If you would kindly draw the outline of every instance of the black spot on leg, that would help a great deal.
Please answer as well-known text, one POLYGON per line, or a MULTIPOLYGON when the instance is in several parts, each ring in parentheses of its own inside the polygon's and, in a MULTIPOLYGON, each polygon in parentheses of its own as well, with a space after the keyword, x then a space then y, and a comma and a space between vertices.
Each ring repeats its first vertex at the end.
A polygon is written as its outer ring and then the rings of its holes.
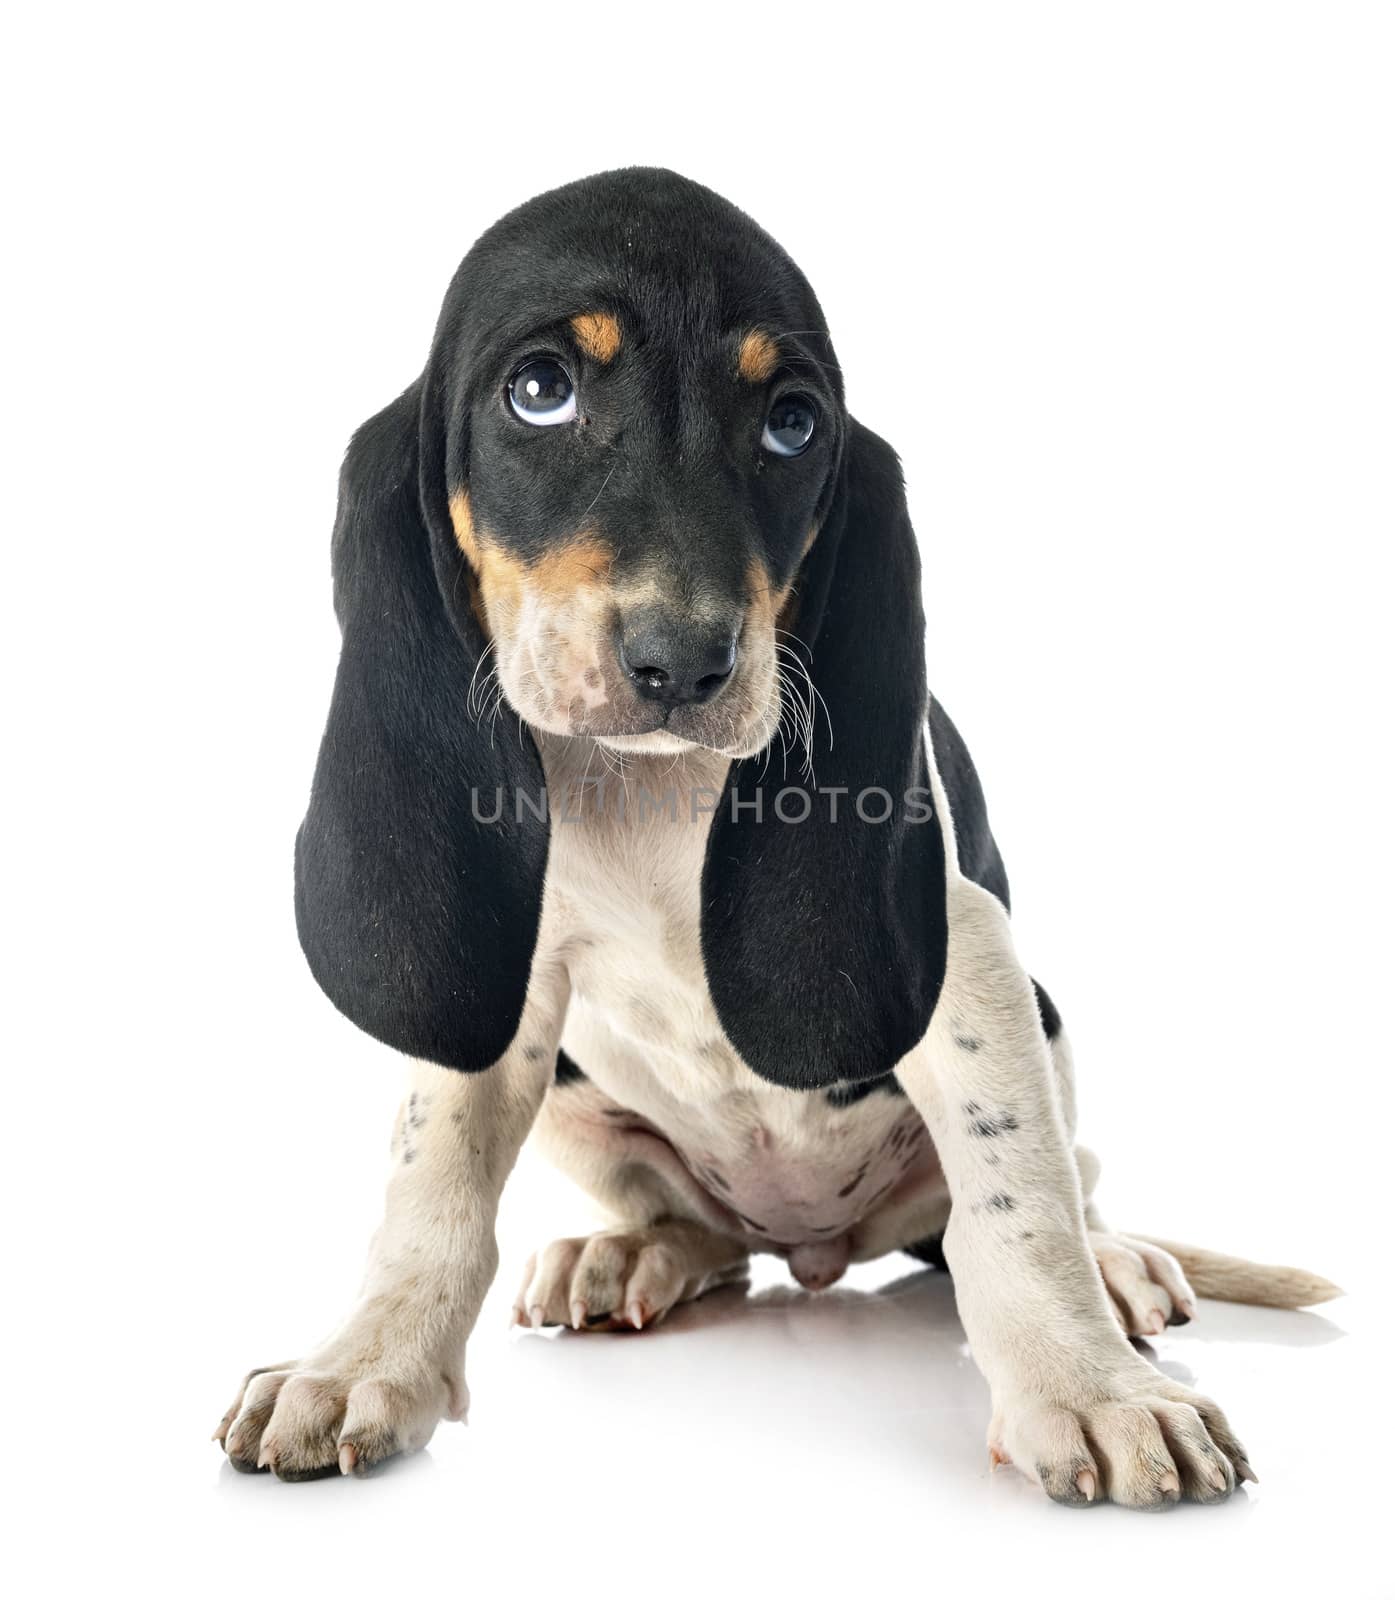
POLYGON ((969 1035, 955 1035, 955 1042, 958 1047, 970 1053, 976 1053, 981 1047, 981 1041, 976 1037, 969 1035))
POLYGON ((976 1205, 974 1209, 978 1211, 990 1210, 1002 1213, 1010 1212, 1016 1207, 1016 1200, 1009 1194, 1000 1192, 991 1195, 976 1205))
POLYGON ((993 1138, 1019 1130, 1020 1125, 1014 1114, 1007 1112, 997 1116, 985 1114, 975 1116, 970 1122, 968 1131, 973 1138, 993 1138))
POLYGON ((852 1194, 863 1180, 868 1169, 865 1164, 858 1171, 850 1182, 838 1191, 837 1197, 841 1199, 846 1198, 852 1194))

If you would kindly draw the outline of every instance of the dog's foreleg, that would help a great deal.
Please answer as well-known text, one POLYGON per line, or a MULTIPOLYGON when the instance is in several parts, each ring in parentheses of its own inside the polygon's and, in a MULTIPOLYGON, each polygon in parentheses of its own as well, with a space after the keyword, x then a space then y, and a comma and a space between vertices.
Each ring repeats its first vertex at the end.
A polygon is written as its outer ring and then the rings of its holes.
POLYGON ((1215 1405, 1161 1375, 1129 1346, 1115 1320, 1088 1244, 1079 1173, 1070 1148, 1032 987, 1013 950, 1007 916, 999 902, 977 885, 955 875, 948 884, 949 950, 944 987, 926 1038, 897 1068, 899 1078, 929 1126, 952 1193, 952 1212, 943 1243, 972 1350, 992 1389, 994 1412, 989 1438, 996 1459, 1011 1459, 1062 1502, 1085 1503, 1103 1496, 1131 1505, 1158 1505, 1185 1495, 1200 1499, 1222 1498, 1248 1470, 1243 1451, 1215 1405))
POLYGON ((234 1465, 246 1470, 270 1469, 286 1480, 365 1469, 394 1454, 422 1448, 443 1416, 464 1418, 466 1403, 464 1348, 498 1264, 494 1222, 501 1192, 552 1078, 566 1001, 566 979, 557 973, 535 974, 518 1034, 504 1057, 480 1074, 465 1074, 424 1063, 414 1064, 396 1132, 384 1220, 373 1240, 360 1300, 342 1327, 308 1358, 251 1373, 217 1433, 234 1465))

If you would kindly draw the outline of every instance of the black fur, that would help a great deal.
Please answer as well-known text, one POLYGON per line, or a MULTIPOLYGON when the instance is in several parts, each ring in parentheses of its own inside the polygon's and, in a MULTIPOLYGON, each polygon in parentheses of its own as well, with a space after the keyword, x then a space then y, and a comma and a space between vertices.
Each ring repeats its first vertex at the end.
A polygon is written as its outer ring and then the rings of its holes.
POLYGON ((943 1248, 943 1234, 931 1236, 916 1244, 906 1248, 906 1253, 938 1270, 948 1272, 949 1269, 943 1248))
POLYGON ((829 1104, 840 1109, 849 1107, 878 1092, 883 1093, 893 1098, 905 1096, 905 1090, 892 1072, 879 1078, 870 1078, 854 1083, 838 1085, 826 1091, 826 1098, 829 1104))
POLYGON ((944 785, 954 821, 960 870, 972 881, 989 890, 1010 910, 1009 885, 1001 856, 990 830, 982 787, 964 741, 937 699, 931 701, 928 719, 937 769, 944 785))
MULTIPOLYGON (((344 641, 330 714, 296 855, 297 928, 314 974, 336 1005, 370 1034, 408 1053, 468 1071, 488 1067, 514 1038, 527 989, 548 854, 546 821, 507 803, 497 824, 474 819, 469 788, 537 796, 543 772, 532 738, 472 717, 468 697, 487 646, 473 574, 451 528, 450 497, 461 493, 515 561, 531 564, 584 523, 600 526, 617 578, 664 553, 683 593, 734 606, 754 563, 775 593, 794 583, 792 631, 830 714, 815 740, 813 785, 847 791, 836 823, 822 795, 799 827, 730 812, 731 795, 748 802, 801 781, 764 756, 731 764, 727 800, 714 817, 702 882, 702 948, 711 993, 724 1028, 752 1069, 776 1083, 846 1095, 878 1085, 926 1029, 943 978, 946 937, 944 844, 929 801, 923 741, 927 712, 919 564, 896 454, 846 413, 840 371, 816 297, 791 259, 741 211, 699 185, 655 169, 628 169, 575 183, 532 200, 491 228, 469 252, 448 289, 423 377, 354 436, 343 470, 333 546, 335 601, 344 641), (504 401, 510 374, 541 351, 558 354, 584 375, 587 403, 575 428, 521 426, 504 401), (805 455, 777 461, 754 443, 774 393, 810 395, 821 422, 805 455), (590 361, 569 328, 572 315, 601 309, 639 331, 613 363, 590 361), (782 334, 780 370, 766 384, 736 381, 732 366, 742 333, 756 327, 782 334), (886 822, 858 817, 851 797, 883 789, 894 809, 886 822)), ((930 705, 929 730, 953 808, 965 871, 1007 903, 1007 885, 971 760, 947 716, 930 705)), ((635 705, 631 730, 697 728, 702 707, 635 705)))
POLYGON ((586 1081, 586 1075, 573 1059, 564 1052, 559 1050, 557 1056, 554 1078, 554 1084, 559 1087, 586 1081))
POLYGON ((930 807, 923 739, 926 699, 920 569, 898 462, 888 445, 852 420, 833 506, 809 557, 796 628, 827 709, 833 736, 815 740, 813 787, 846 790, 838 819, 820 802, 800 827, 761 824, 752 802, 799 781, 762 757, 733 764, 727 786, 746 804, 737 814, 726 804, 714 819, 703 880, 703 955, 711 991, 725 1028, 744 1059, 762 1077, 791 1087, 812 1088, 882 1076, 924 1035, 943 979, 946 950, 945 865, 940 828, 930 807), (870 788, 887 791, 895 807, 888 821, 862 821, 848 798, 870 788))
POLYGON ((343 642, 329 718, 296 851, 296 913, 301 942, 315 977, 335 1004, 366 1032, 401 1051, 468 1071, 487 1067, 508 1048, 521 1013, 535 941, 548 844, 546 828, 529 818, 485 827, 472 819, 468 785, 484 781, 538 787, 541 770, 535 752, 506 737, 493 742, 465 708, 483 642, 473 618, 447 615, 418 486, 421 437, 440 427, 415 385, 354 435, 343 470, 332 550, 335 601, 343 642))
POLYGON ((1049 995, 1042 986, 1033 979, 1033 984, 1040 1016, 1045 1034, 1049 1041, 1056 1039, 1062 1031, 1062 1019, 1049 995))

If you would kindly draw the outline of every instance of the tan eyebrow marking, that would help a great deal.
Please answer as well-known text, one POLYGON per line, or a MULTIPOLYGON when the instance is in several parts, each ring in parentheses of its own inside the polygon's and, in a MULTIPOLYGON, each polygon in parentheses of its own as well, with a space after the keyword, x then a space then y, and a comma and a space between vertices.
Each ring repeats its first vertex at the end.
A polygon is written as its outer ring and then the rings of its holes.
POLYGON ((764 331, 757 329, 746 334, 741 343, 738 359, 738 368, 741 376, 749 382, 760 383, 767 381, 779 365, 779 351, 774 339, 764 331))
POLYGON ((609 364, 619 351, 622 340, 621 329, 617 319, 609 313, 597 312, 575 314, 570 320, 578 342, 584 352, 593 359, 603 364, 609 364))

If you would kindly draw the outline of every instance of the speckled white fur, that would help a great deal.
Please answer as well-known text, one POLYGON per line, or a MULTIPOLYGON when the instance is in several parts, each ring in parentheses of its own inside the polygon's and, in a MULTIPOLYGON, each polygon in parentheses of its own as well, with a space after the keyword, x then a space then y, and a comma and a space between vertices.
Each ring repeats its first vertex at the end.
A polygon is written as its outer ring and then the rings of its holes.
MULTIPOLYGON (((616 1225, 590 1240, 559 1240, 531 1260, 514 1308, 517 1321, 605 1328, 651 1324, 676 1304, 740 1273, 750 1249, 780 1252, 806 1287, 825 1287, 847 1266, 943 1232, 965 1327, 994 1394, 991 1446, 1068 1502, 1104 1496, 1138 1506, 1225 1495, 1248 1467, 1218 1411, 1144 1362, 1120 1332, 1156 1331, 1164 1317, 1195 1310, 1181 1267, 1160 1247, 1107 1233, 1088 1204, 1099 1163, 1073 1146, 1074 1080, 1064 1035, 1049 1047, 1001 905, 948 862, 949 960, 944 990, 925 1038, 896 1068, 906 1098, 878 1092, 839 1108, 824 1093, 783 1090, 753 1075, 726 1041, 707 989, 699 947, 699 879, 710 814, 656 804, 655 795, 721 792, 726 758, 691 747, 602 757, 595 741, 538 734, 553 808, 553 837, 538 944, 524 1019, 507 1056, 477 1077, 417 1065, 397 1133, 387 1209, 359 1304, 342 1328, 311 1357, 252 1375, 218 1431, 235 1463, 295 1477, 354 1470, 426 1442, 440 1416, 464 1414, 464 1345, 497 1264, 492 1224, 502 1184, 531 1125, 549 1154, 611 1211, 616 1225), (587 1082, 549 1088, 559 1041, 586 1066, 587 1082), (974 1125, 1007 1115, 1012 1137, 983 1137, 974 1125)), ((953 824, 937 778, 933 787, 947 841, 953 824)))

